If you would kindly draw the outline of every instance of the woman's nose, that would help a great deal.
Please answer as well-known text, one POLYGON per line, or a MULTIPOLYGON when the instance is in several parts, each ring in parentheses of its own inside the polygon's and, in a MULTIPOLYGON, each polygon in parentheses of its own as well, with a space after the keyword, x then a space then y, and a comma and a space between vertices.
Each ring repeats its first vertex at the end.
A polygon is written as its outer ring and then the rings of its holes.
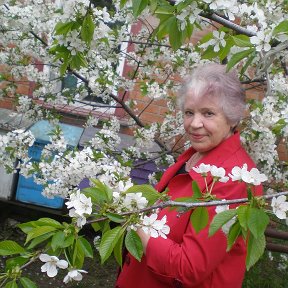
POLYGON ((199 128, 203 127, 203 120, 201 116, 196 114, 195 114, 193 118, 191 120, 190 126, 195 129, 195 128, 199 128))

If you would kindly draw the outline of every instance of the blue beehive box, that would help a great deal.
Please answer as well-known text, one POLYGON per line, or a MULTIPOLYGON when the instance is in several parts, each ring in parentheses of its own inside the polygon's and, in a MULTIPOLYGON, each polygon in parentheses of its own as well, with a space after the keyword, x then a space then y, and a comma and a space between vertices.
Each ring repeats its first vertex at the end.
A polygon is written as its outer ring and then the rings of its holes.
MULTIPOLYGON (((18 181, 16 193, 16 200, 27 203, 50 208, 59 209, 63 208, 64 200, 60 197, 54 197, 53 199, 49 199, 45 197, 41 194, 43 190, 43 186, 35 183, 32 177, 26 178, 20 174, 18 181)), ((54 128, 49 122, 45 120, 41 120, 34 124, 29 129, 35 137, 35 141, 33 145, 29 148, 28 153, 29 157, 31 157, 33 161, 40 161, 41 153, 45 145, 50 142, 49 134, 54 128)), ((61 123, 59 125, 61 128, 65 139, 68 145, 72 147, 77 147, 78 143, 83 132, 83 128, 61 123)))

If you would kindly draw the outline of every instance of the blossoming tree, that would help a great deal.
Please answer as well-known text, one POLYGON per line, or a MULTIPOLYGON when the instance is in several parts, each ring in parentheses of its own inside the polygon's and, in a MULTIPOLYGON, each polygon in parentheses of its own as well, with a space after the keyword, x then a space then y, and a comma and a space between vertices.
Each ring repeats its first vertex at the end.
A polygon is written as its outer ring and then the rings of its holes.
MULTIPOLYGON (((29 131, 16 130, 0 137, 0 161, 10 173, 17 171, 27 177, 32 175, 37 183, 44 185, 43 195, 51 198, 58 196, 65 197, 72 223, 61 223, 47 217, 19 225, 20 229, 27 234, 26 243, 22 246, 10 240, 0 242, 0 255, 16 256, 7 262, 6 272, 1 275, 0 287, 35 287, 35 282, 21 275, 21 270, 38 258, 44 263, 40 270, 53 278, 59 269, 69 269, 63 282, 82 280, 84 257, 93 257, 92 247, 84 236, 78 236, 82 226, 89 224, 102 235, 98 247, 103 264, 113 252, 116 259, 121 266, 121 253, 123 244, 140 262, 143 250, 135 229, 141 227, 153 237, 166 237, 170 230, 165 218, 157 219, 156 209, 170 206, 176 209, 195 209, 191 216, 191 222, 197 232, 208 224, 207 206, 215 205, 217 214, 210 225, 210 236, 222 227, 227 235, 229 250, 238 237, 243 236, 247 241, 248 252, 246 265, 248 269, 259 259, 265 248, 264 232, 269 222, 268 213, 282 219, 287 219, 287 161, 278 159, 277 146, 282 140, 287 146, 288 122, 287 97, 288 93, 287 70, 288 38, 287 1, 258 1, 245 4, 241 1, 209 0, 157 1, 153 0, 131 1, 113 1, 101 6, 98 1, 78 0, 54 1, 0 1, 1 25, 1 46, 0 55, 1 65, 2 97, 15 97, 18 112, 32 120, 47 119, 56 125, 50 142, 43 150, 40 163, 32 162, 28 155, 28 149, 36 141, 29 131), (204 165, 193 168, 204 177, 213 176, 213 183, 204 194, 200 192, 196 182, 192 184, 194 193, 189 200, 170 201, 166 193, 159 194, 149 185, 136 185, 131 181, 130 172, 136 160, 148 161, 152 158, 160 168, 171 163, 183 137, 181 112, 176 109, 175 98, 181 79, 191 71, 195 65, 212 61, 226 63, 228 68, 236 68, 246 89, 263 87, 263 101, 250 101, 248 107, 250 113, 242 124, 242 140, 261 171, 254 169, 248 171, 246 166, 234 168, 229 174, 221 167, 204 165), (70 150, 57 123, 59 106, 75 108, 80 105, 91 107, 85 126, 97 125, 100 129, 82 150, 70 150), (154 101, 160 99, 167 101, 167 112, 162 123, 147 124, 140 119, 143 111, 136 111, 137 102, 127 100, 127 94, 136 90, 150 100, 145 109, 154 101), (120 124, 119 117, 110 116, 104 122, 100 115, 105 108, 108 112, 116 107, 125 110, 125 118, 134 133, 135 141, 133 145, 122 150, 118 149, 120 124), (217 199, 213 196, 213 186, 226 181, 244 181, 247 185, 247 198, 231 200, 217 199), (17 83, 25 79, 34 83, 33 93, 30 97, 17 94, 17 83), (253 186, 265 182, 273 194, 258 198, 253 196, 253 186), (78 80, 73 89, 59 89, 59 82, 72 75, 78 80), (80 191, 77 187, 83 178, 90 178, 90 187, 80 191), (154 142, 162 149, 158 154, 142 149, 151 146, 154 142), (120 74, 118 68, 124 59, 130 73, 120 74), (100 103, 92 104, 82 100, 87 96, 101 99, 100 103), (201 38, 195 42, 193 36, 202 30, 201 38), (239 209, 228 209, 230 204, 240 204, 239 209), (266 204, 270 198, 272 209, 268 209, 266 204), (15 159, 22 159, 15 166, 15 159)), ((157 181, 158 173, 150 176, 151 184, 157 181)))

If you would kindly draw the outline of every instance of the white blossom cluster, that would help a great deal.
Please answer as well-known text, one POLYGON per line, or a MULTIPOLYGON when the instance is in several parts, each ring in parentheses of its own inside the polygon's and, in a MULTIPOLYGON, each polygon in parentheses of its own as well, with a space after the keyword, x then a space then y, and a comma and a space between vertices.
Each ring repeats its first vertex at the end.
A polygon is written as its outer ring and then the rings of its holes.
POLYGON ((288 210, 288 204, 287 197, 283 195, 280 196, 272 198, 271 206, 273 210, 273 213, 280 219, 286 219, 288 218, 287 214, 288 210))
POLYGON ((158 128, 157 123, 153 123, 149 128, 141 128, 137 129, 134 136, 135 136, 136 145, 139 147, 146 148, 150 148, 153 146, 155 137, 156 137, 156 133, 158 133, 158 128))
POLYGON ((228 0, 218 0, 214 1, 210 0, 204 0, 202 1, 209 4, 209 8, 213 10, 219 10, 223 12, 230 20, 235 20, 235 16, 239 11, 237 0, 230 1, 228 0))
POLYGON ((162 219, 158 220, 158 215, 155 213, 154 213, 149 216, 144 216, 141 224, 140 225, 144 232, 154 238, 162 237, 162 238, 166 239, 170 231, 170 227, 166 224, 167 220, 167 219, 166 215, 162 217, 162 219))
POLYGON ((268 96, 264 98, 261 104, 251 111, 251 120, 249 130, 247 128, 242 134, 242 139, 246 146, 251 156, 261 169, 268 177, 270 181, 273 179, 279 181, 287 177, 287 171, 281 168, 281 162, 278 155, 276 141, 281 138, 286 139, 287 137, 287 92, 287 79, 284 78, 276 74, 271 83, 272 88, 275 94, 272 96, 268 96))
MULTIPOLYGON (((48 277, 55 277, 58 273, 58 269, 67 269, 69 264, 66 260, 61 260, 57 257, 46 254, 40 254, 39 259, 44 263, 41 267, 41 272, 46 272, 48 277)), ((78 269, 71 269, 64 278, 63 281, 66 284, 72 281, 72 280, 77 281, 81 281, 83 277, 81 273, 87 273, 87 271, 78 269)))
MULTIPOLYGON (((93 151, 89 146, 80 151, 69 151, 68 149, 64 155, 61 151, 58 155, 55 150, 54 151, 54 157, 52 161, 43 161, 39 162, 38 170, 35 170, 35 165, 28 161, 21 165, 21 174, 26 177, 30 177, 31 173, 34 173, 34 179, 36 183, 44 185, 42 193, 45 197, 52 198, 55 196, 59 196, 63 198, 67 197, 72 190, 73 192, 73 187, 77 187, 82 180, 86 178, 88 179, 93 178, 97 175, 99 175, 99 179, 104 183, 110 186, 116 185, 119 179, 129 177, 131 168, 122 165, 117 161, 111 157, 104 154, 98 151, 100 158, 94 157, 93 151)), ((56 148, 59 148, 59 143, 56 148)), ((55 145, 52 148, 54 149, 55 145)))
POLYGON ((58 152, 60 155, 65 152, 68 148, 67 143, 64 137, 63 133, 59 134, 61 135, 54 135, 49 137, 51 143, 45 145, 43 150, 42 152, 42 156, 45 157, 49 157, 53 156, 53 153, 58 152))
POLYGON ((69 210, 69 215, 71 218, 75 218, 77 222, 76 223, 78 227, 81 227, 86 224, 86 217, 92 214, 92 202, 90 197, 86 197, 85 194, 81 193, 78 189, 75 193, 71 193, 69 196, 69 200, 65 202, 65 204, 69 210))
POLYGON ((229 176, 226 176, 226 172, 224 168, 222 167, 217 167, 214 165, 207 164, 201 163, 199 166, 191 168, 195 171, 200 174, 204 177, 207 177, 207 175, 210 171, 212 177, 217 179, 217 181, 225 183, 230 179, 233 181, 242 181, 248 184, 251 184, 256 186, 259 185, 263 182, 267 181, 267 177, 265 174, 258 172, 260 171, 256 168, 252 168, 249 172, 247 169, 247 164, 245 164, 241 167, 235 166, 228 175, 229 176))
POLYGON ((183 127, 183 114, 180 110, 175 114, 177 115, 167 113, 161 125, 160 130, 160 137, 171 143, 171 140, 174 140, 176 135, 184 135, 185 131, 183 127))
POLYGON ((34 144, 35 139, 33 135, 30 131, 18 130, 13 130, 15 131, 9 132, 5 135, 0 135, 0 161, 1 165, 5 166, 11 172, 15 172, 16 160, 21 159, 23 163, 27 163, 30 159, 28 152, 28 148, 34 144))

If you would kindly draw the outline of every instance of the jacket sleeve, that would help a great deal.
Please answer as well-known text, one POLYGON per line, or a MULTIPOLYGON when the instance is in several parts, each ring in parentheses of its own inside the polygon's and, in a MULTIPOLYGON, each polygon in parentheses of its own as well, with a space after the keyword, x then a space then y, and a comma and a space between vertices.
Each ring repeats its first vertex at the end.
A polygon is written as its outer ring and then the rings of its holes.
MULTIPOLYGON (((146 257, 147 265, 152 272, 157 274, 175 278, 180 280, 184 286, 191 287, 199 285, 202 282, 214 271, 223 260, 229 252, 226 252, 227 244, 226 235, 220 230, 211 237, 208 237, 209 225, 197 234, 189 222, 183 236, 181 243, 177 243, 170 239, 164 239, 160 237, 156 238, 150 238, 147 246, 146 257)), ((245 187, 241 184, 230 182, 230 184, 216 183, 220 185, 215 185, 214 194, 223 199, 239 198, 246 197, 245 187)), ((246 252, 244 241, 240 237, 232 249, 238 249, 243 261, 243 256, 246 252)), ((215 214, 215 207, 208 208, 209 218, 209 224, 215 214)))

